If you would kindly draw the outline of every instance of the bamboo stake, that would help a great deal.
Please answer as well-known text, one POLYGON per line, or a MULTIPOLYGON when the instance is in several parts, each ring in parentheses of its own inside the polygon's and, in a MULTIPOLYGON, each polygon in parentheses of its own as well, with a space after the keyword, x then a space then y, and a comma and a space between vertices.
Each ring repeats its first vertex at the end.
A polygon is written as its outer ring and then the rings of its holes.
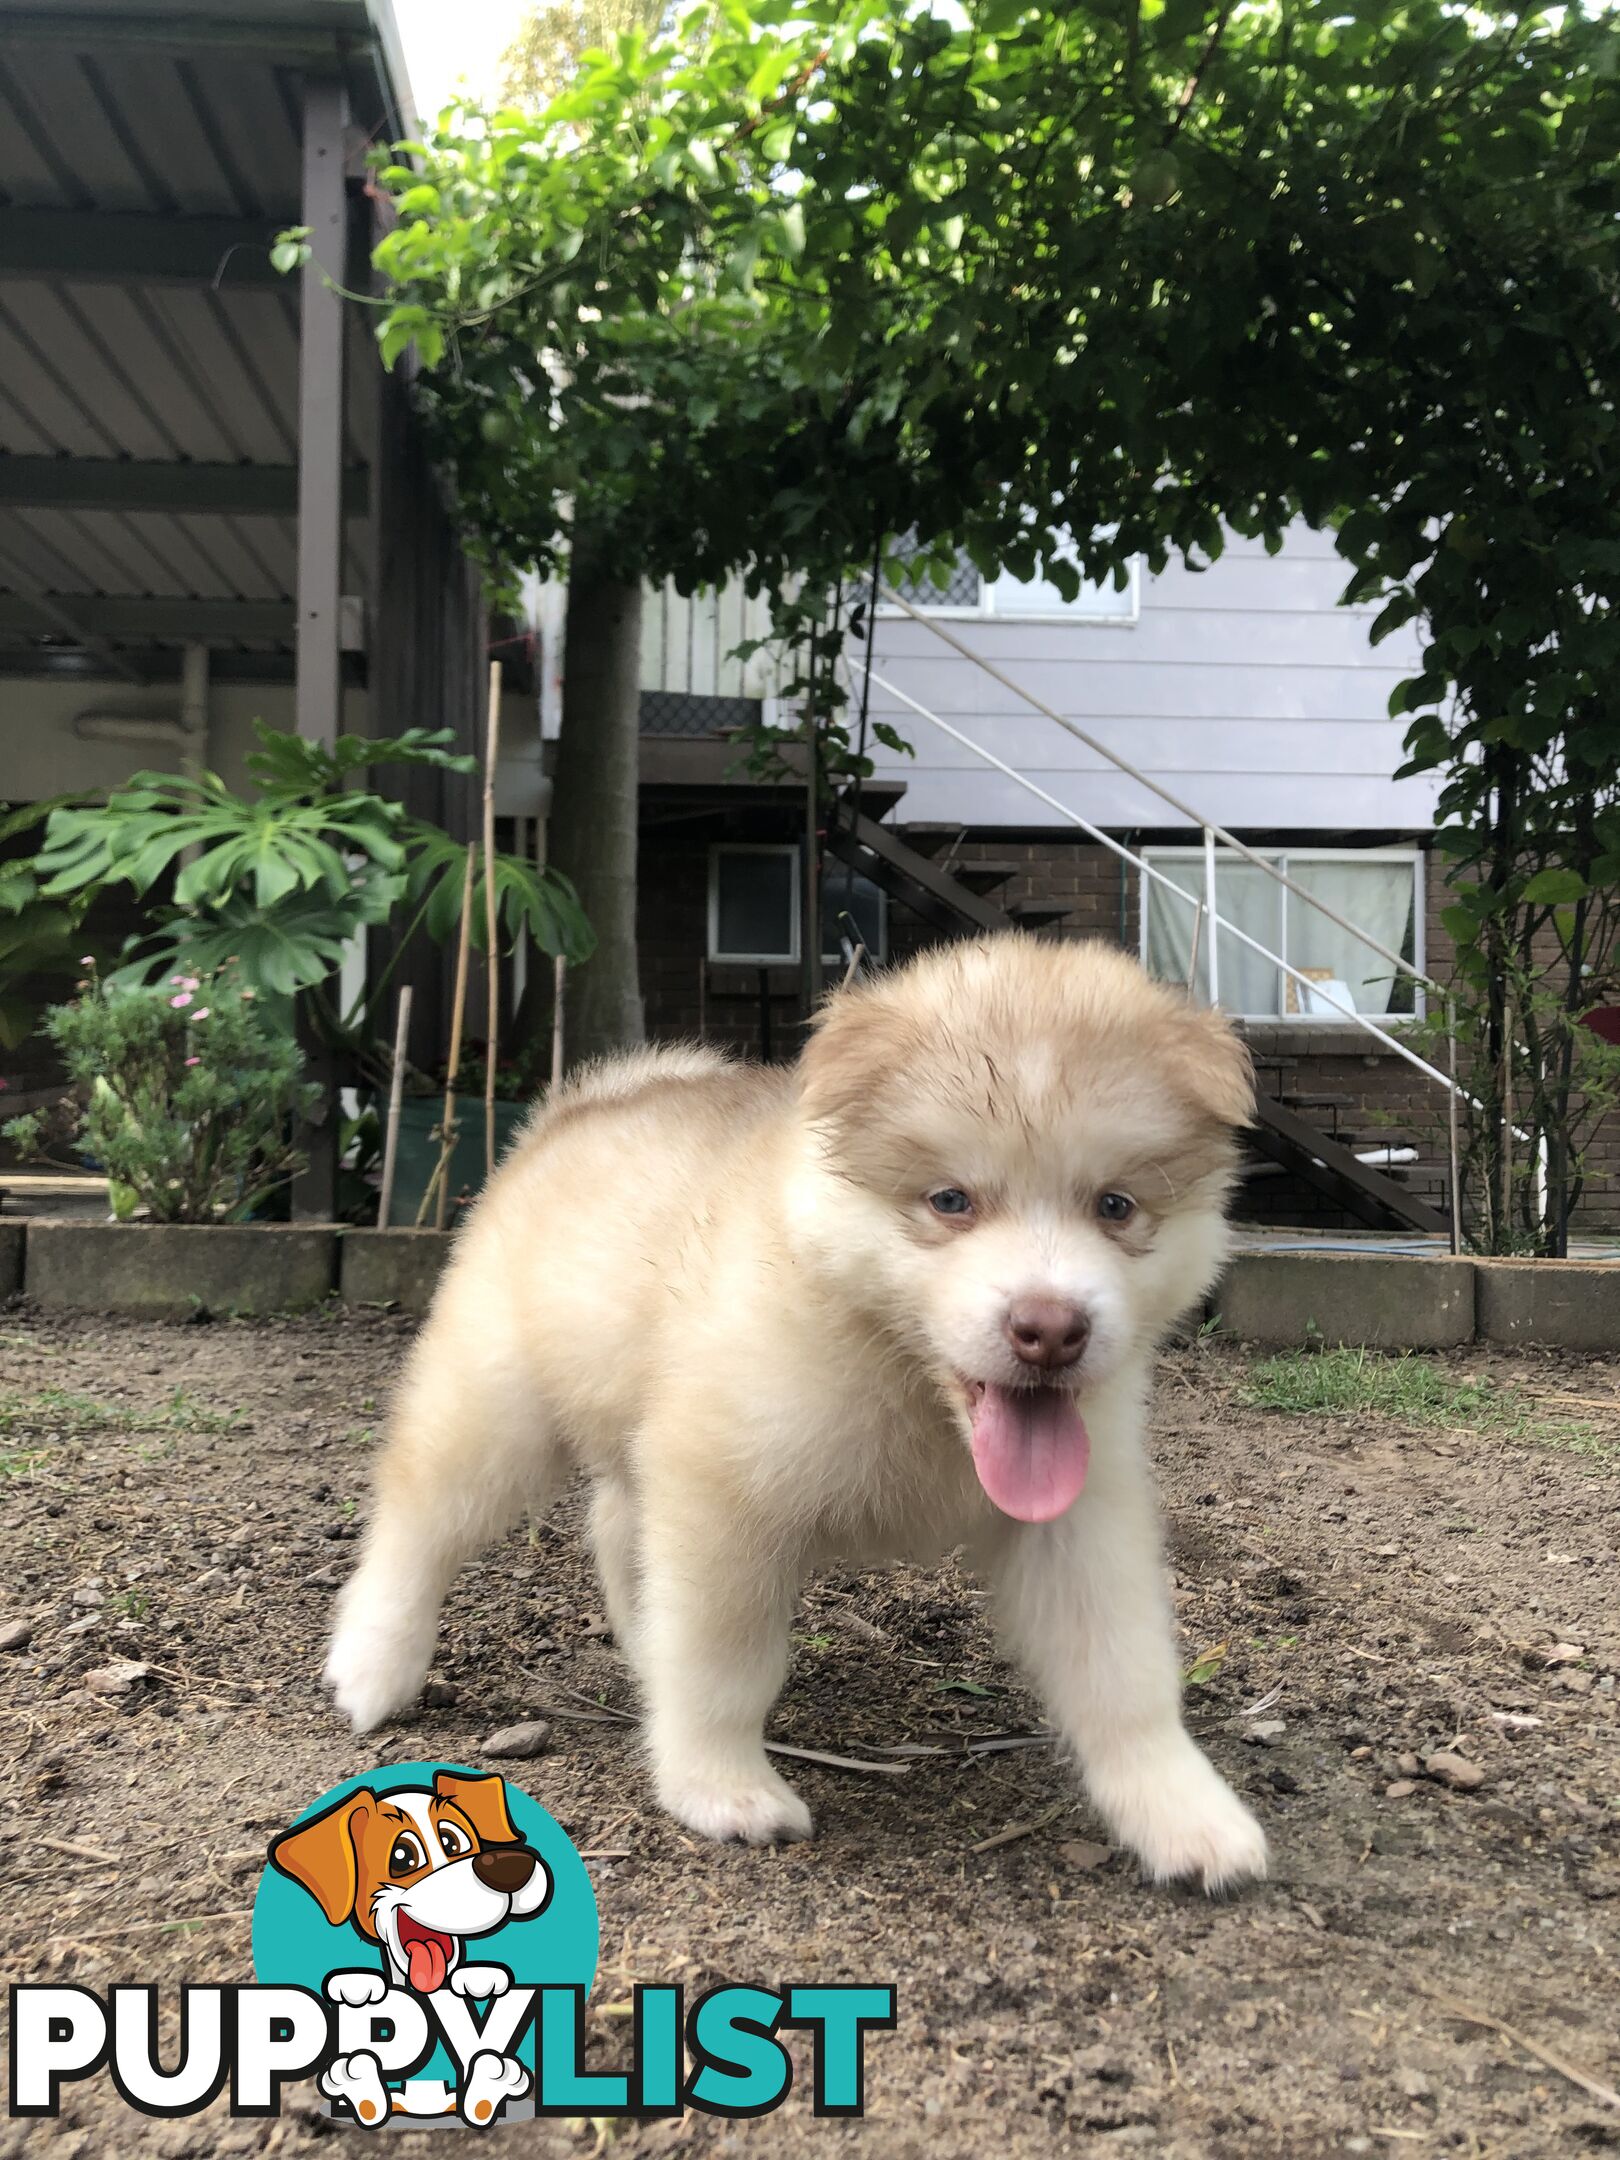
POLYGON ((1513 1044, 1514 1011, 1512 1001, 1508 999, 1504 1011, 1501 1077, 1502 1107, 1502 1126, 1500 1224, 1502 1239, 1506 1240, 1512 1232, 1513 1126, 1512 1122, 1513 1044))
POLYGON ((442 1230, 446 1223, 449 1172, 456 1139, 455 1112, 456 1080, 459 1068, 468 984, 472 900, 478 850, 476 843, 468 842, 460 915, 456 970, 453 997, 452 1030, 441 1129, 439 1158, 419 1215, 419 1222, 436 1191, 435 1226, 442 1230))
POLYGON ((561 1085, 564 1069, 564 1009, 567 968, 565 956, 559 955, 554 960, 554 999, 550 1087, 554 1090, 561 1085))
POLYGON ((402 1091, 413 990, 408 984, 399 992, 398 1009, 386 1125, 384 1155, 378 1214, 378 1228, 389 1228, 396 1168, 398 1136, 402 1105, 402 1091))
POLYGON ((1458 1139, 1456 1135, 1456 997, 1445 1000, 1445 1067, 1452 1078, 1452 1089, 1445 1099, 1445 1138, 1449 1152, 1449 1167, 1452 1171, 1452 1255, 1456 1256, 1462 1249, 1462 1172, 1458 1163, 1458 1139))
POLYGON ((499 984, 498 905, 496 883, 495 816, 495 772, 499 746, 502 663, 497 659, 489 664, 489 703, 483 797, 483 840, 485 871, 485 905, 487 952, 487 1025, 485 1091, 485 1140, 486 1182, 493 1178, 495 1163, 495 1095, 499 1032, 498 996, 499 984))

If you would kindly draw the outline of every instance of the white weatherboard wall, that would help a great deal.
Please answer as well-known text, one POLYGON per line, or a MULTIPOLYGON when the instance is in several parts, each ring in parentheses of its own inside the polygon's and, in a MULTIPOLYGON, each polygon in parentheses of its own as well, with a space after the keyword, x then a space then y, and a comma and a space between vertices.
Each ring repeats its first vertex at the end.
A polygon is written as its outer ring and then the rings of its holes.
MULTIPOLYGON (((949 630, 1214 821, 1234 829, 1418 834, 1432 828, 1436 787, 1430 779, 1395 782, 1406 721, 1386 716, 1390 691, 1416 668, 1418 639, 1410 627, 1371 647, 1367 633, 1378 608, 1336 606, 1350 573, 1326 536, 1296 527, 1279 554, 1268 558, 1261 543, 1231 539, 1220 561, 1200 574, 1175 565, 1156 578, 1143 577, 1136 622, 950 619, 949 630)), ((911 620, 889 614, 875 625, 875 667, 891 681, 1093 822, 1112 829, 1174 826, 1176 814, 911 620)), ((895 725, 917 754, 909 759, 874 746, 879 775, 906 784, 896 819, 983 827, 1062 828, 1054 813, 876 689, 871 710, 895 725)))

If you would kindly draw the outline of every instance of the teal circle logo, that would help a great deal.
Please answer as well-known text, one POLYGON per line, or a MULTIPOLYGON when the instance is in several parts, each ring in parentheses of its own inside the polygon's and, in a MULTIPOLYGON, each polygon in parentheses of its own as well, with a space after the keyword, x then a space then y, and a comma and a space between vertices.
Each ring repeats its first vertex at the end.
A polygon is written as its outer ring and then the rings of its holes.
POLYGON ((531 1795, 502 1776, 442 1762, 409 1761, 377 1768, 332 1787, 273 1839, 254 1905, 251 1945, 259 1982, 301 1988, 335 2006, 344 2033, 319 2082, 335 2113, 374 2125, 380 2117, 488 2120, 531 2112, 536 2058, 532 2019, 516 2022, 517 1991, 572 1985, 588 1995, 598 1962, 599 1925, 593 1886, 579 1853, 559 1824, 531 1795), (466 2035, 459 2065, 444 2043, 446 2029, 466 2035), (409 2044, 418 2029, 433 2041, 430 2053, 409 2044))

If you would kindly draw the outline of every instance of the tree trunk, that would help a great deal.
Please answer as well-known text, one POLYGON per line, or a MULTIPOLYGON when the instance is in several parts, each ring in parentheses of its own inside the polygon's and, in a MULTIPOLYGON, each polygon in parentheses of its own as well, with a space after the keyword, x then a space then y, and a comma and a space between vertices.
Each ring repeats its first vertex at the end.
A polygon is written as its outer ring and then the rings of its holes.
POLYGON ((565 1005, 565 1056, 569 1069, 588 1058, 638 1044, 645 1038, 636 943, 640 637, 643 598, 640 583, 621 581, 593 563, 587 550, 576 549, 568 590, 562 719, 549 828, 548 860, 573 881, 597 940, 592 959, 569 973, 565 1005))

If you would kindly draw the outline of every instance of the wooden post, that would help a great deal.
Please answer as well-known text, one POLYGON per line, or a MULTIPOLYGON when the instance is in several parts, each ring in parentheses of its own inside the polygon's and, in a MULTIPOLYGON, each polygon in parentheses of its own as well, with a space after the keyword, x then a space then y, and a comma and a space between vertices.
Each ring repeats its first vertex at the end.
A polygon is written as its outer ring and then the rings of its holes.
POLYGON ((413 990, 408 985, 400 989, 385 1136, 384 1154, 378 1213, 378 1228, 389 1228, 396 1167, 398 1135, 402 1104, 402 1091, 413 990))
POLYGON ((499 745, 502 663, 498 660, 490 662, 488 714, 483 794, 483 838, 487 956, 487 1020, 485 1074, 485 1136, 486 1182, 493 1178, 495 1163, 495 1095, 499 1032, 499 959, 495 832, 495 771, 499 745))
MULTIPOLYGON (((295 724, 298 735, 330 746, 339 732, 341 685, 340 643, 344 386, 344 305, 330 283, 345 275, 347 232, 345 177, 347 98, 341 79, 311 76, 303 84, 302 221, 309 227, 311 253, 300 280, 298 488, 295 648, 295 724)), ((335 1212, 339 1123, 336 1062, 306 1024, 300 1029, 308 1077, 321 1089, 322 1109, 300 1136, 308 1165, 293 1182, 293 1213, 304 1220, 330 1220, 335 1212)))
POLYGON ((1448 1148, 1451 1227, 1450 1248, 1453 1256, 1460 1256, 1462 1247, 1461 1190, 1458 1115, 1457 1060, 1454 999, 1448 995, 1446 1002, 1449 1088, 1448 1095, 1448 1148))
POLYGON ((559 954, 554 960, 554 989, 552 1045, 550 1084, 552 1091, 560 1086, 564 1072, 564 1012, 567 970, 567 960, 559 954))
POLYGON ((455 1102, 468 984, 472 903, 478 849, 475 843, 468 843, 460 914, 450 1048, 441 1124, 440 1154, 430 1192, 436 1187, 435 1226, 442 1230, 446 1224, 450 1170, 456 1138, 455 1102))

